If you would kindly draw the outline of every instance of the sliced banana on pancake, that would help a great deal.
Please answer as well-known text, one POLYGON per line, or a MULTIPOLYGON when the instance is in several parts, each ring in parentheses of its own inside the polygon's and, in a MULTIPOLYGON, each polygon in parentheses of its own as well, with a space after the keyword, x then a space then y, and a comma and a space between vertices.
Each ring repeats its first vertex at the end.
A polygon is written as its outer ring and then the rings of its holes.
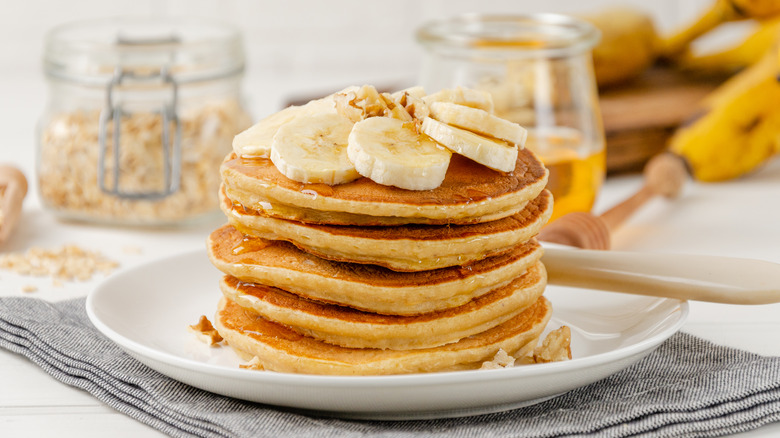
POLYGON ((298 116, 279 127, 273 138, 270 155, 270 159, 278 170, 288 178, 295 181, 307 183, 341 184, 355 180, 360 176, 347 156, 347 142, 354 123, 335 113, 298 116))
POLYGON ((280 127, 296 118, 326 113, 335 113, 335 105, 332 95, 321 99, 314 100, 302 106, 291 106, 269 116, 234 137, 232 144, 234 152, 240 157, 268 158, 270 155, 273 138, 280 127))
POLYGON ((429 136, 439 143, 452 151, 465 156, 492 169, 504 172, 514 172, 518 155, 518 146, 504 141, 490 138, 438 121, 430 117, 426 117, 423 121, 421 129, 423 133, 429 136))
POLYGON ((484 110, 448 102, 435 102, 429 105, 431 117, 436 120, 457 127, 479 134, 509 142, 523 147, 527 137, 527 130, 520 125, 496 116, 484 110))
POLYGON ((489 92, 485 91, 461 87, 457 87, 450 89, 444 89, 432 94, 422 97, 422 99, 426 104, 430 105, 435 102, 450 102, 466 106, 482 109, 491 113, 495 110, 492 96, 489 92))
POLYGON ((266 158, 270 156, 271 145, 273 140, 273 137, 280 126, 294 119, 296 115, 302 112, 303 107, 299 106, 290 106, 262 120, 256 124, 236 135, 233 140, 232 145, 234 152, 241 157, 251 157, 266 158))
POLYGON ((413 124, 389 117, 371 117, 355 124, 349 136, 347 151, 348 156, 360 174, 380 184, 411 190, 429 190, 440 186, 445 177, 451 156, 451 152, 425 136, 419 135, 414 128, 413 124))

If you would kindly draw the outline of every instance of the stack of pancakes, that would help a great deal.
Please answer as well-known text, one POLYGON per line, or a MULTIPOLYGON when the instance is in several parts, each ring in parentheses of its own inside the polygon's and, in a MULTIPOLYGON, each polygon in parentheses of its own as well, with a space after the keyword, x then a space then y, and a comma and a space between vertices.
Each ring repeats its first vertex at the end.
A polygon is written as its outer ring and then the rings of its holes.
POLYGON ((491 360, 500 349, 514 356, 523 356, 535 347, 551 315, 551 304, 542 296, 546 283, 546 272, 540 260, 543 251, 534 238, 552 212, 552 196, 544 189, 548 172, 530 151, 521 148, 513 173, 498 172, 454 154, 442 185, 434 190, 413 191, 377 184, 366 178, 335 186, 297 183, 280 174, 269 159, 228 156, 222 166, 222 207, 230 223, 214 231, 207 242, 212 263, 225 274, 220 284, 223 296, 214 321, 215 328, 236 352, 267 370, 315 374, 394 374, 480 368, 483 362, 491 360))

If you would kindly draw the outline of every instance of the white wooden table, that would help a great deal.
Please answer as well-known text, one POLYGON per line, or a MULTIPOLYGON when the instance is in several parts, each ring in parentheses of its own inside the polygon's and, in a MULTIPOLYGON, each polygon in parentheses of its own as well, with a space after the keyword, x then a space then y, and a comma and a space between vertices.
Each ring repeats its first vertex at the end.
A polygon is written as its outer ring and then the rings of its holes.
MULTIPOLYGON (((689 183, 680 200, 674 202, 658 199, 652 201, 626 223, 614 237, 614 249, 637 251, 695 253, 764 259, 780 263, 780 159, 776 159, 765 168, 745 179, 719 184, 689 183)), ((104 437, 108 430, 115 437, 159 436, 158 432, 104 405, 85 392, 60 384, 25 358, 0 349, 0 436, 104 437)), ((120 229, 60 223, 42 209, 33 188, 26 202, 22 223, 13 239, 1 251, 20 251, 35 245, 50 248, 69 243, 75 243, 88 249, 98 250, 120 262, 122 270, 148 260, 202 247, 206 236, 222 219, 191 228, 169 230, 120 229)), ((780 355, 780 305, 745 307, 700 303, 692 303, 690 318, 683 330, 715 342, 767 355, 780 355)), ((0 161, 19 164, 31 178, 34 165, 31 130, 40 107, 7 105, 0 107, 0 120, 7 121, 0 133, 0 161)), ((50 278, 33 280, 0 271, 0 296, 24 295, 56 300, 86 295, 101 278, 85 283, 67 284, 63 287, 52 287, 50 278), (20 288, 31 283, 38 286, 39 291, 25 295, 20 288)), ((642 181, 635 175, 612 178, 606 183, 595 210, 601 211, 634 192, 642 181)), ((780 422, 746 434, 752 436, 780 436, 780 422)))

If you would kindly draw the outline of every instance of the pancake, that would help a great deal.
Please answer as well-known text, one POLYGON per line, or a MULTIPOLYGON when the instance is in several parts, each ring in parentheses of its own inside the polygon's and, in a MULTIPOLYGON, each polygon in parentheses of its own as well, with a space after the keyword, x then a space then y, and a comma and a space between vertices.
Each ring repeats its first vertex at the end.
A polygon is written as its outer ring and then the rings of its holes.
POLYGON ((213 264, 221 271, 244 281, 274 286, 301 296, 381 314, 414 315, 459 306, 495 288, 503 286, 522 274, 541 258, 543 250, 534 239, 516 246, 504 255, 488 258, 463 267, 451 267, 427 271, 401 273, 377 266, 328 261, 300 250, 288 242, 268 240, 246 236, 228 224, 212 232, 207 241, 208 254, 213 264))
POLYGON ((227 156, 221 167, 221 173, 226 194, 231 201, 249 210, 259 211, 270 217, 314 223, 338 225, 396 225, 408 223, 433 224, 466 224, 490 221, 513 215, 522 210, 526 203, 539 195, 546 185, 548 172, 539 160, 527 149, 520 149, 515 170, 510 173, 497 172, 457 154, 453 154, 444 182, 434 190, 416 191, 378 184, 364 177, 349 183, 330 186, 322 184, 306 184, 293 181, 282 175, 268 159, 252 159, 240 158, 233 154, 227 156))
POLYGON ((413 316, 381 315, 306 299, 273 287, 242 282, 234 277, 224 276, 219 286, 225 297, 241 307, 255 312, 267 319, 285 325, 300 333, 328 343, 351 348, 374 348, 402 350, 437 347, 488 330, 510 319, 535 302, 541 296, 545 286, 546 274, 542 264, 538 261, 527 273, 508 284, 458 307, 413 316))
POLYGON ((330 260, 374 264, 398 271, 420 271, 467 264, 492 256, 504 253, 535 236, 548 220, 552 212, 552 194, 545 190, 519 213, 499 220, 476 224, 443 226, 411 224, 395 226, 365 227, 309 224, 247 213, 232 208, 230 202, 223 199, 222 206, 231 224, 244 234, 267 239, 289 241, 305 251, 330 260))
POLYGON ((500 348, 513 356, 522 356, 534 348, 551 315, 552 310, 549 301, 542 296, 534 304, 513 318, 489 330, 454 343, 432 348, 409 350, 356 349, 332 345, 301 334, 284 326, 265 319, 254 312, 245 309, 222 297, 215 317, 214 326, 231 347, 247 360, 255 357, 266 370, 295 373, 339 375, 373 375, 415 373, 479 368, 482 362, 491 360, 500 348))

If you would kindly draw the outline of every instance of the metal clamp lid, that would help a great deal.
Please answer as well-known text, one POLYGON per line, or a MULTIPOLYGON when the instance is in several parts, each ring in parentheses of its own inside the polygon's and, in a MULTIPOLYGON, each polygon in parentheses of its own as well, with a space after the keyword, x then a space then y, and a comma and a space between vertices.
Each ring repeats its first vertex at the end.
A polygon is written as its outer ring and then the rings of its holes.
POLYGON ((103 192, 122 198, 152 200, 166 197, 179 190, 181 178, 181 126, 177 112, 178 84, 167 68, 163 66, 157 74, 140 74, 120 68, 116 68, 112 81, 108 84, 106 92, 106 104, 100 115, 98 138, 99 147, 98 160, 98 185, 103 192), (160 81, 162 85, 170 86, 171 98, 166 102, 162 100, 160 110, 152 113, 159 114, 162 119, 161 147, 163 160, 162 170, 164 184, 160 191, 127 191, 120 188, 121 165, 121 125, 123 116, 131 115, 131 112, 124 110, 115 97, 115 91, 127 80, 160 81), (111 163, 113 168, 112 183, 109 187, 106 183, 108 149, 111 149, 113 159, 111 163), (109 125, 114 128, 110 147, 107 141, 109 125))

